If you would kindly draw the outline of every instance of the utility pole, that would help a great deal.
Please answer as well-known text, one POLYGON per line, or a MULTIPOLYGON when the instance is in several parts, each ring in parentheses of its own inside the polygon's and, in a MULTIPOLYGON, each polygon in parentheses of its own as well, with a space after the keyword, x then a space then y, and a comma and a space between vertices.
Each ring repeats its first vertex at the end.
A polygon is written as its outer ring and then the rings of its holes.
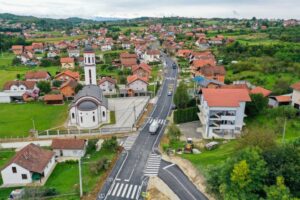
POLYGON ((83 195, 82 183, 82 179, 81 164, 81 159, 80 157, 78 162, 79 166, 79 178, 80 192, 80 197, 84 196, 83 195))
POLYGON ((285 136, 286 128, 287 118, 285 117, 284 125, 283 130, 282 142, 284 145, 285 141, 285 136))
POLYGON ((35 124, 35 122, 33 118, 32 119, 33 127, 34 131, 36 131, 35 124))
POLYGON ((135 103, 133 107, 134 117, 134 125, 135 127, 136 119, 136 112, 135 103))

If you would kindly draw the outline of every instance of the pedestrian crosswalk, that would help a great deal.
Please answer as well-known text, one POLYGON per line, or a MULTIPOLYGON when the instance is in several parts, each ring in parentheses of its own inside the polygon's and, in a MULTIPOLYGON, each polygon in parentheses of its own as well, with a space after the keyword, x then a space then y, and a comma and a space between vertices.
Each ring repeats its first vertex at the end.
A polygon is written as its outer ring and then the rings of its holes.
POLYGON ((122 146, 125 147, 123 148, 127 150, 127 151, 131 149, 138 135, 136 134, 134 135, 132 135, 128 137, 127 138, 124 142, 122 146))
POLYGON ((109 190, 107 194, 107 197, 111 196, 114 197, 118 197, 124 199, 138 199, 140 195, 141 187, 142 186, 138 185, 127 183, 120 181, 118 182, 114 182, 109 190))
POLYGON ((150 117, 148 121, 150 125, 152 123, 154 119, 158 121, 158 124, 162 125, 166 124, 166 119, 159 119, 150 117))
POLYGON ((166 80, 175 80, 177 78, 171 77, 165 77, 166 80))
POLYGON ((157 176, 157 175, 159 171, 161 160, 161 155, 156 155, 158 154, 151 153, 148 159, 145 170, 144 171, 144 175, 147 176, 157 176))

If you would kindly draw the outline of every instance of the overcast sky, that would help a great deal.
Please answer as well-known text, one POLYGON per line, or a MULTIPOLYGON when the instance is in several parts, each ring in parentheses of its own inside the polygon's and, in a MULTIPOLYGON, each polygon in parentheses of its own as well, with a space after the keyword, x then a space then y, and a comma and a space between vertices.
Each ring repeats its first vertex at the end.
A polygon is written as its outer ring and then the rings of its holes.
POLYGON ((300 18, 300 0, 0 0, 0 13, 10 13, 22 15, 31 15, 39 17, 65 18, 70 17, 92 18, 97 16, 106 17, 111 17, 132 18, 144 16, 156 17, 169 16, 202 17, 212 18, 213 17, 221 17, 250 18, 254 16, 258 18, 300 18))

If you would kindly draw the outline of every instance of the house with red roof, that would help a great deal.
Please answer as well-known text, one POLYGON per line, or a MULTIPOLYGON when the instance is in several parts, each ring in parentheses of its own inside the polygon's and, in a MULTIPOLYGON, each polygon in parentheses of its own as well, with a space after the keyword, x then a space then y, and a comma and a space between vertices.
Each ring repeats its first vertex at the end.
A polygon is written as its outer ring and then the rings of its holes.
POLYGON ((268 105, 273 108, 280 106, 286 105, 290 105, 292 101, 292 95, 288 94, 287 95, 271 96, 270 95, 268 105))
POLYGON ((99 87, 101 88, 104 94, 115 94, 116 92, 116 80, 110 77, 102 77, 98 82, 99 87))
POLYGON ((78 81, 80 80, 80 76, 79 72, 74 72, 70 70, 66 70, 62 72, 61 72, 54 77, 54 79, 60 81, 64 82, 69 80, 73 80, 78 81))
POLYGON ((202 127, 203 138, 235 138, 237 134, 240 134, 244 125, 245 110, 246 102, 250 102, 251 100, 249 93, 247 89, 226 89, 206 88, 202 88, 201 102, 199 106, 200 112, 198 114, 202 127))
POLYGON ((259 86, 254 88, 249 92, 252 94, 261 94, 265 97, 267 97, 273 92, 270 90, 268 90, 262 87, 259 86))
POLYGON ((146 77, 140 77, 136 74, 134 75, 128 76, 127 79, 127 84, 128 88, 134 91, 141 92, 145 92, 147 91, 148 83, 148 78, 146 77))
POLYGON ((75 65, 74 58, 69 57, 65 57, 60 59, 61 65, 62 68, 65 69, 74 69, 75 67, 75 65))
POLYGON ((192 73, 194 72, 193 76, 202 76, 206 78, 206 79, 220 81, 218 82, 224 83, 226 72, 224 66, 216 66, 206 65, 196 70, 198 71, 193 71, 192 73))
POLYGON ((148 64, 144 63, 140 63, 142 64, 132 66, 131 70, 132 70, 133 75, 135 75, 135 74, 139 76, 140 77, 145 77, 149 78, 149 77, 151 74, 151 68, 148 64))
POLYGON ((57 157, 64 157, 75 158, 79 158, 84 156, 86 152, 87 141, 83 139, 75 139, 71 138, 69 139, 54 139, 53 138, 51 147, 53 151, 57 157))
POLYGON ((23 53, 24 47, 23 45, 12 45, 11 49, 15 55, 21 55, 23 53))
POLYGON ((137 64, 137 56, 136 54, 132 54, 128 53, 124 52, 126 53, 121 53, 120 56, 121 65, 124 67, 132 67, 132 66, 137 64))
POLYGON ((293 90, 291 101, 292 101, 292 106, 297 109, 299 110, 300 108, 300 82, 298 82, 293 84, 292 83, 291 87, 293 90))
POLYGON ((49 72, 45 71, 30 71, 26 73, 25 76, 26 81, 49 81, 51 78, 51 74, 50 76, 49 72))
POLYGON ((55 155, 53 151, 43 149, 39 146, 32 143, 19 150, 16 154, 2 169, 1 172, 2 179, 5 186, 22 186, 33 183, 38 183, 40 184, 45 182, 52 172, 55 166, 55 155))
POLYGON ((147 50, 143 55, 143 59, 146 63, 155 62, 159 62, 160 60, 160 51, 158 50, 147 50))

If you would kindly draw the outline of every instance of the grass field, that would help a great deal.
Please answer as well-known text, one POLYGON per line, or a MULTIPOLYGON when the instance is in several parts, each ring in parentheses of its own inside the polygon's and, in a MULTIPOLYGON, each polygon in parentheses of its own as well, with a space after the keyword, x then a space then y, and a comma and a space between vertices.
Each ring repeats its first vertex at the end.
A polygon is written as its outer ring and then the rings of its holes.
POLYGON ((47 105, 40 103, 29 103, 25 104, 0 104, 0 138, 6 137, 10 137, 29 136, 29 130, 33 128, 33 124, 32 119, 34 119, 35 125, 37 130, 43 130, 48 129, 59 126, 63 124, 67 118, 68 111, 68 106, 67 104, 59 106, 47 105))
MULTIPOLYGON (((45 186, 47 187, 56 188, 60 194, 70 194, 78 192, 79 178, 78 163, 59 163, 56 167, 54 171, 49 178, 45 186)), ((82 164, 83 189, 84 193, 89 192, 92 190, 96 183, 104 172, 104 171, 100 172, 97 176, 91 174, 89 167, 90 163, 98 161, 101 157, 106 157, 111 160, 115 154, 113 152, 106 150, 101 150, 91 155, 90 159, 84 158, 82 164)))
POLYGON ((33 38, 26 41, 30 42, 47 42, 51 43, 67 40, 72 40, 81 39, 87 37, 84 35, 80 35, 76 36, 67 36, 61 37, 45 38, 33 38))
POLYGON ((27 71, 35 71, 42 70, 47 71, 53 76, 55 75, 57 71, 60 71, 60 67, 55 66, 47 67, 31 67, 22 66, 18 67, 4 67, 0 68, 0 91, 6 82, 9 81, 14 80, 16 79, 16 75, 19 74, 23 77, 27 71))

